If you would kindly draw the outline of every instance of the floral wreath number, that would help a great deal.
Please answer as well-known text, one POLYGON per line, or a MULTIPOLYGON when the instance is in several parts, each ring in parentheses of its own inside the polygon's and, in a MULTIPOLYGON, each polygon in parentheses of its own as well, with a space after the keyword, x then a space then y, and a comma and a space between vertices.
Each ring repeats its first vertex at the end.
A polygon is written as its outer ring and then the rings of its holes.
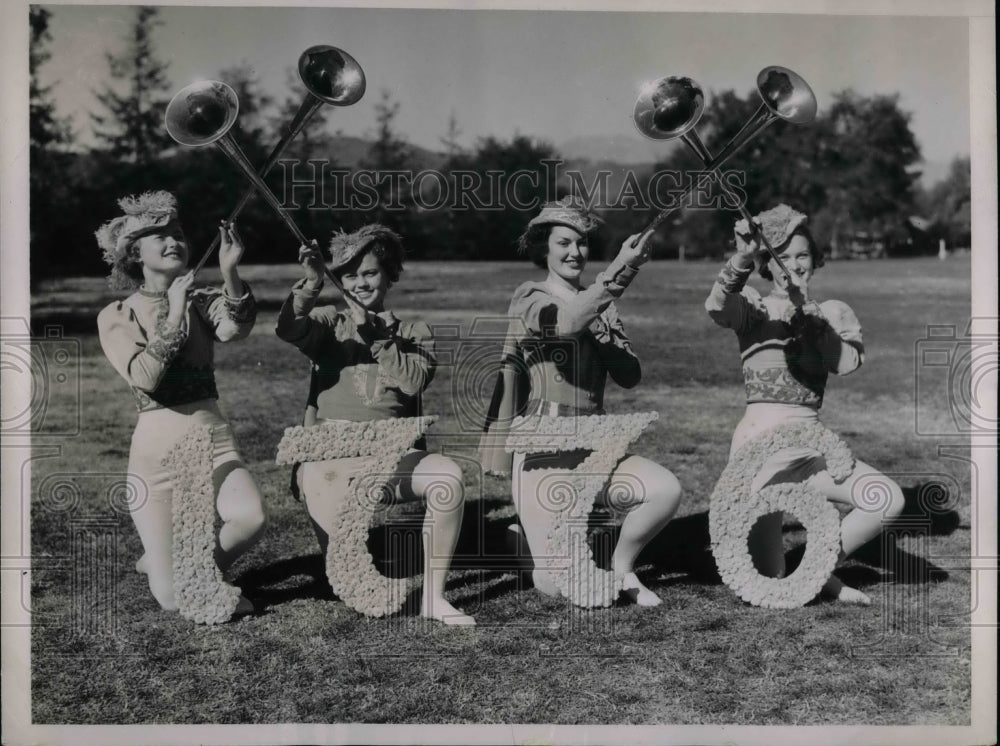
POLYGON ((827 469, 835 481, 842 482, 853 472, 854 460, 849 448, 834 434, 820 423, 798 423, 777 427, 762 434, 745 445, 730 461, 719 480, 710 499, 709 523, 712 550, 722 581, 744 600, 754 605, 775 608, 794 608, 802 606, 814 598, 834 570, 840 550, 840 514, 821 493, 801 483, 783 483, 766 486, 756 493, 751 493, 751 482, 770 456, 786 448, 803 446, 814 450, 825 458, 827 469), (779 511, 793 513, 806 530, 808 539, 804 556, 795 571, 785 578, 766 577, 758 572, 748 550, 748 532, 760 518, 779 511))
POLYGON ((370 458, 370 462, 366 467, 367 475, 350 480, 347 494, 338 503, 331 525, 323 527, 329 534, 326 562, 327 575, 333 591, 348 606, 368 616, 383 617, 399 611, 420 578, 388 578, 379 572, 367 547, 368 531, 375 525, 381 496, 404 455, 435 421, 435 417, 414 417, 360 422, 332 421, 313 426, 287 428, 279 445, 276 461, 279 465, 358 457, 370 458))
POLYGON ((163 460, 163 465, 173 473, 174 481, 171 506, 172 512, 172 562, 174 593, 180 614, 186 619, 203 624, 221 624, 231 618, 239 603, 240 589, 225 582, 215 561, 216 523, 215 495, 212 478, 213 466, 213 425, 200 424, 192 427, 171 450, 163 460))
POLYGON ((537 416, 515 418, 505 446, 507 452, 534 453, 591 450, 590 455, 573 470, 551 469, 552 474, 570 477, 564 484, 572 486, 573 497, 550 506, 546 553, 551 557, 567 558, 567 571, 553 571, 551 575, 560 592, 576 605, 584 608, 607 607, 614 603, 621 589, 622 577, 598 567, 587 540, 585 519, 590 513, 597 497, 604 488, 619 461, 626 456, 628 448, 651 422, 658 418, 658 412, 648 412, 625 415, 596 415, 581 417, 559 417, 537 416))

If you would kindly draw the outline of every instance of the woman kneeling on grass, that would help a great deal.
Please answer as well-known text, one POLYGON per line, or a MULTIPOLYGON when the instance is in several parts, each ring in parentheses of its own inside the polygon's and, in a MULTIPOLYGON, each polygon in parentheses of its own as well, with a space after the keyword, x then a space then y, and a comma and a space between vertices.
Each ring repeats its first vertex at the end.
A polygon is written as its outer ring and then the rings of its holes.
MULTIPOLYGON (((432 379, 435 366, 430 328, 424 322, 403 322, 384 307, 387 293, 402 271, 404 249, 399 236, 381 225, 368 225, 349 235, 336 234, 331 243, 331 271, 341 285, 348 310, 339 312, 332 306, 313 307, 323 286, 324 263, 319 250, 313 246, 300 248, 299 260, 306 276, 295 285, 280 311, 275 334, 300 349, 313 363, 305 425, 318 438, 330 437, 319 431, 326 429, 336 440, 338 423, 358 423, 417 417, 421 395, 432 379)), ((474 619, 454 608, 444 597, 446 577, 458 537, 465 504, 461 469, 451 458, 425 452, 421 437, 402 459, 388 482, 388 502, 427 499, 427 511, 423 526, 424 578, 420 615, 451 625, 474 625, 474 619)), ((354 480, 364 479, 373 460, 364 456, 305 461, 297 471, 296 484, 304 496, 324 553, 330 540, 339 541, 338 515, 354 480)))
MULTIPOLYGON (((255 323, 256 305, 249 287, 239 278, 237 267, 244 250, 232 224, 222 225, 219 261, 224 287, 192 289, 193 273, 186 270, 190 252, 178 221, 176 199, 168 192, 160 191, 123 199, 119 203, 125 214, 106 223, 95 234, 111 269, 110 284, 117 289, 138 289, 131 295, 104 308, 98 316, 99 338, 107 359, 131 387, 139 414, 131 443, 127 478, 131 495, 137 496, 130 510, 145 551, 135 568, 147 575, 151 592, 162 608, 175 611, 172 498, 177 475, 165 468, 161 461, 195 424, 213 426, 212 480, 215 507, 223 522, 216 538, 215 564, 224 571, 259 538, 264 522, 261 494, 237 451, 230 426, 218 406, 213 364, 213 344, 245 338, 255 323)), ((236 615, 253 611, 249 601, 240 596, 236 615)))
MULTIPOLYGON (((795 423, 817 423, 828 374, 847 375, 862 365, 864 355, 860 323, 848 305, 836 299, 818 303, 810 298, 809 280, 823 262, 822 254, 805 225, 806 216, 782 204, 754 218, 791 275, 790 281, 751 235, 745 220, 736 224, 736 254, 725 264, 704 305, 714 322, 736 332, 742 359, 748 407, 733 436, 730 459, 748 442, 777 426, 795 423), (765 297, 745 285, 756 264, 762 277, 772 282, 771 292, 765 297)), ((772 483, 805 482, 832 501, 852 508, 841 521, 841 560, 881 533, 883 521, 890 521, 902 511, 905 502, 899 485, 868 464, 857 460, 850 476, 839 484, 831 477, 824 458, 808 447, 784 448, 770 456, 751 484, 752 493, 772 483), (874 508, 861 503, 867 486, 874 483, 885 496, 884 503, 874 508)), ((782 577, 786 569, 782 544, 782 516, 780 511, 761 518, 750 533, 749 549, 758 570, 769 577, 782 577)), ((869 605, 871 598, 832 575, 821 590, 824 595, 846 603, 869 605)))
MULTIPOLYGON (((519 249, 548 274, 544 280, 526 282, 515 290, 508 312, 511 322, 500 379, 492 403, 480 454, 486 472, 511 473, 515 506, 535 564, 532 583, 541 592, 556 596, 567 583, 554 580, 555 566, 566 564, 567 557, 551 557, 551 513, 552 469, 568 473, 583 462, 590 450, 569 447, 556 453, 515 453, 513 459, 503 455, 503 434, 516 415, 575 418, 581 428, 587 423, 600 427, 604 411, 604 389, 608 375, 621 386, 632 389, 640 381, 640 366, 614 305, 649 257, 645 241, 632 245, 637 236, 627 238, 614 261, 586 287, 581 279, 590 251, 589 239, 599 225, 597 219, 578 201, 568 198, 544 206, 519 239, 519 249), (518 368, 527 370, 527 380, 518 382, 518 368)), ((643 457, 628 455, 616 463, 594 500, 625 516, 611 562, 616 586, 628 600, 643 606, 658 606, 662 600, 636 577, 633 565, 641 549, 667 524, 679 505, 682 487, 671 471, 643 457)))

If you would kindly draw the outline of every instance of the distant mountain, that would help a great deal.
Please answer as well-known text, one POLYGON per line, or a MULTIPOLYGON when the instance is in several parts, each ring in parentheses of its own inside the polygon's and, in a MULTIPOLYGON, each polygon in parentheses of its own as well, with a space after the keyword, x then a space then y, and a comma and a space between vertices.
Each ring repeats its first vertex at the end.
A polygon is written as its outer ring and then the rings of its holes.
POLYGON ((566 141, 556 148, 566 160, 587 160, 595 162, 602 161, 624 164, 634 164, 651 163, 665 156, 674 144, 660 143, 638 137, 618 135, 597 135, 576 137, 566 141))
MULTIPOLYGON (((636 165, 649 165, 668 156, 677 143, 656 142, 644 140, 640 137, 601 135, 572 138, 556 148, 563 161, 577 164, 586 163, 616 167, 636 165)), ((318 147, 314 142, 313 158, 319 153, 326 154, 341 167, 356 168, 367 156, 373 141, 359 137, 339 134, 321 136, 318 147)), ((445 154, 410 144, 414 165, 418 169, 431 169, 440 167, 446 159, 445 154)), ((288 150, 294 155, 296 147, 294 143, 288 150)))
MULTIPOLYGON (((327 157, 340 168, 357 169, 367 157, 373 141, 359 137, 339 134, 337 135, 323 135, 314 141, 312 158, 327 157)), ((447 159, 444 154, 429 150, 409 143, 414 167, 418 170, 438 168, 447 159)), ((289 153, 295 154, 296 147, 294 143, 289 149, 289 153)))

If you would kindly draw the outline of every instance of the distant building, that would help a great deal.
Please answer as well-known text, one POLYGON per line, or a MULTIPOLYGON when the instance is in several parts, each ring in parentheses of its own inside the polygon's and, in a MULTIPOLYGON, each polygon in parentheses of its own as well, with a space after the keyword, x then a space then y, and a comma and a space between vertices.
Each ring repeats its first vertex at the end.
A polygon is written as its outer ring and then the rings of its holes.
POLYGON ((880 234, 874 234, 863 231, 856 231, 849 239, 847 243, 847 254, 850 259, 875 259, 884 258, 886 254, 886 238, 880 234))
POLYGON ((910 216, 894 227, 881 230, 857 230, 847 233, 840 242, 831 246, 829 259, 848 259, 863 260, 893 257, 933 255, 937 253, 937 242, 934 227, 930 221, 919 216, 910 216))

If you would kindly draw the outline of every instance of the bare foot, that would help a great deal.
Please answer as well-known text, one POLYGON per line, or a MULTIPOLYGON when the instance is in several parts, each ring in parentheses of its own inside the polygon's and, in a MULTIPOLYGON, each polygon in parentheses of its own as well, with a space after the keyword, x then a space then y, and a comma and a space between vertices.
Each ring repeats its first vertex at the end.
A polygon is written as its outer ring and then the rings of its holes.
POLYGON ((474 618, 463 613, 454 607, 443 597, 429 599, 425 597, 422 602, 420 616, 442 622, 447 626, 476 626, 474 618))
POLYGON ((844 584, 836 597, 837 602, 853 605, 866 606, 870 606, 872 602, 871 598, 867 594, 844 584))
POLYGON ((535 569, 532 573, 532 582, 535 589, 548 596, 557 597, 561 595, 560 590, 548 572, 543 570, 535 569))
POLYGON ((870 597, 864 593, 843 583, 840 579, 832 575, 822 589, 822 595, 835 600, 840 603, 862 606, 870 606, 872 602, 870 597))
POLYGON ((622 591, 624 595, 637 605, 647 607, 654 607, 662 604, 662 600, 652 591, 642 584, 633 571, 625 574, 623 578, 622 591))
POLYGON ((147 561, 145 552, 137 561, 135 564, 135 569, 137 573, 144 574, 148 574, 147 561))

